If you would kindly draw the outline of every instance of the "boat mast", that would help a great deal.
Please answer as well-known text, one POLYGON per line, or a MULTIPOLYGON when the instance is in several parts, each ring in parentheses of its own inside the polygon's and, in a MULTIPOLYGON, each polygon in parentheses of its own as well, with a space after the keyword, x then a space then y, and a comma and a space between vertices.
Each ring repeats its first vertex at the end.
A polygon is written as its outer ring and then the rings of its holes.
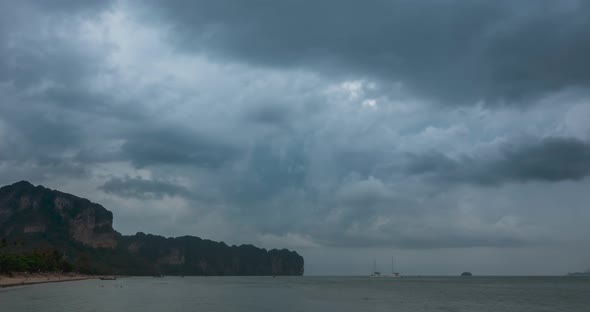
POLYGON ((396 273, 395 272, 394 267, 394 258, 392 255, 392 259, 391 266, 392 274, 396 273))

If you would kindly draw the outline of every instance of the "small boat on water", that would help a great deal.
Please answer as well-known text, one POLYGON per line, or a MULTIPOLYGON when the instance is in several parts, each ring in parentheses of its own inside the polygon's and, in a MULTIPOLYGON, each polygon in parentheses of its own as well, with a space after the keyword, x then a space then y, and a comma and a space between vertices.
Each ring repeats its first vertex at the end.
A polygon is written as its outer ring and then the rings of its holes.
POLYGON ((383 277, 380 272, 372 272, 374 273, 370 274, 370 277, 383 277))
POLYGON ((376 259, 374 260, 373 273, 368 276, 373 277, 383 277, 398 278, 400 277, 400 273, 395 271, 394 268, 394 258, 392 257, 391 271, 391 275, 387 275, 387 274, 382 275, 377 269, 376 259))
POLYGON ((379 271, 377 271, 377 268, 376 259, 374 259, 373 273, 368 276, 373 277, 383 277, 379 271))
POLYGON ((114 276, 102 276, 104 277, 99 277, 100 280, 114 280, 118 279, 114 276))

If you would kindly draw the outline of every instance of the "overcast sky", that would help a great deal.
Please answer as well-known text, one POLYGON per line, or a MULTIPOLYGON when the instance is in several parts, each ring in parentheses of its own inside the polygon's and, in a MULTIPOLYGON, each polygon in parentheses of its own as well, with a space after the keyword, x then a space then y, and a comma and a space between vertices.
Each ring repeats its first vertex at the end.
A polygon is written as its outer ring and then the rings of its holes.
POLYGON ((590 1, 390 1, 384 0, 262 1, 14 1, 0 0, 0 184, 25 180, 91 199, 114 212, 116 229, 126 235, 141 231, 168 236, 195 235, 232 244, 252 243, 262 247, 295 249, 305 257, 307 274, 368 274, 376 257, 380 270, 389 272, 392 255, 401 274, 456 274, 467 270, 479 274, 561 274, 590 268, 590 1))

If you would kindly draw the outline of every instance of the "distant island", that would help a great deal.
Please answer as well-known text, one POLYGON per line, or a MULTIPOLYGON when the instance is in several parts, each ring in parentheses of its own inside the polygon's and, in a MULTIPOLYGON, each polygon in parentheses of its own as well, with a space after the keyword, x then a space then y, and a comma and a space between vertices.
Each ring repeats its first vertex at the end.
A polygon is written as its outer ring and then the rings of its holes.
POLYGON ((590 270, 583 272, 577 272, 569 273, 566 275, 571 276, 590 276, 590 270))
POLYGON ((88 274, 144 275, 302 275, 304 271, 304 258, 295 252, 284 249, 267 250, 250 245, 229 246, 222 242, 217 242, 192 236, 186 236, 171 238, 148 234, 123 235, 112 228, 113 214, 102 206, 86 199, 40 186, 35 186, 25 180, 0 188, 0 273, 6 273, 10 271, 27 271, 31 272, 48 271, 73 271, 88 274))

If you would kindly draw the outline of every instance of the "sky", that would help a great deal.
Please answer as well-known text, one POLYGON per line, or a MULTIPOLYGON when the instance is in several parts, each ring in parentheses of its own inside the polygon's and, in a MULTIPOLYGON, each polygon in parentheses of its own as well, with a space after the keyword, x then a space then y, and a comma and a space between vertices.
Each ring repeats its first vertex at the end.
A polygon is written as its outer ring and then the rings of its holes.
POLYGON ((389 273, 393 256, 396 270, 404 274, 503 274, 550 275, 590 269, 590 41, 590 1, 321 0, 111 1, 0 1, 0 185, 25 180, 87 198, 114 212, 114 227, 123 234, 146 232, 167 236, 194 235, 233 244, 251 243, 266 248, 290 248, 304 256, 307 275, 369 275, 375 259, 379 270, 389 273))

